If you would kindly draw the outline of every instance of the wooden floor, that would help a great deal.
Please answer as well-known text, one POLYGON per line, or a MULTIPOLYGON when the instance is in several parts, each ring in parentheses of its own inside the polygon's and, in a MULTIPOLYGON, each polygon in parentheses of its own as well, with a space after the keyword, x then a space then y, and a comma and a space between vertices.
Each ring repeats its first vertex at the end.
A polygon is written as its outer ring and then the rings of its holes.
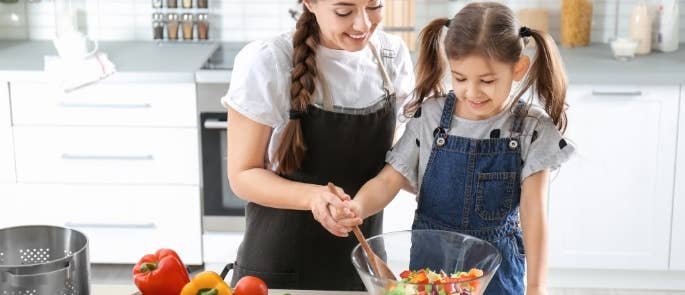
MULTIPOLYGON (((133 265, 93 265, 91 268, 91 282, 94 286, 94 295, 106 295, 113 294, 125 295, 120 291, 134 289, 132 281, 132 269, 133 265)), ((644 290, 625 290, 603 289, 550 289, 548 295, 685 295, 685 291, 679 292, 644 290)), ((200 271, 199 269, 192 272, 200 271)))

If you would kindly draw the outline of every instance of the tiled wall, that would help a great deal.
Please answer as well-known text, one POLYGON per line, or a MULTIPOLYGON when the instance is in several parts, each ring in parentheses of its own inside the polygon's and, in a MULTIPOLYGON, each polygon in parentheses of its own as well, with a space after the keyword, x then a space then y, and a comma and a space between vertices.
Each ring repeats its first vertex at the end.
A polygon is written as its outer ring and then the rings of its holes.
MULTIPOLYGON (((226 41, 245 41, 268 37, 294 27, 294 22, 287 10, 297 7, 295 0, 209 0, 211 18, 210 39, 226 41)), ((151 17, 153 10, 150 0, 72 0, 81 10, 81 23, 93 37, 103 40, 150 40, 152 36, 151 17)), ((50 39, 54 31, 53 0, 20 0, 15 4, 0 4, 0 39, 50 39)), ((614 36, 616 1, 620 1, 618 24, 619 35, 627 35, 630 11, 638 0, 594 0, 592 40, 596 42, 604 42, 614 36)), ((468 1, 462 0, 416 0, 416 24, 419 29, 434 17, 444 16, 446 11, 453 15, 455 9, 468 1)), ((560 0, 501 0, 515 9, 530 5, 540 5, 550 10, 550 29, 553 36, 559 37, 560 0)), ((681 13, 680 30, 680 40, 685 43, 685 0, 679 0, 681 13)), ((660 0, 647 0, 651 3, 656 3, 660 0)))

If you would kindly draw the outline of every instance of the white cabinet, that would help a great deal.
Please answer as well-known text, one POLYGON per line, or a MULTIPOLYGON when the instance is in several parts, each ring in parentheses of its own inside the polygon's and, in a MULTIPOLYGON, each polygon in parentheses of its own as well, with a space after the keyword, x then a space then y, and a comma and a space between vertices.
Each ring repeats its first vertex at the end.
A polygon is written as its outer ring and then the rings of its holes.
POLYGON ((676 178, 673 211, 672 237, 670 267, 671 270, 685 271, 685 103, 682 102, 685 98, 685 86, 681 90, 681 101, 678 143, 678 148, 676 170, 676 178))
POLYGON ((112 127, 15 127, 16 157, 18 181, 24 183, 94 183, 145 184, 199 184, 199 167, 197 129, 191 128, 136 128, 112 127))
POLYGON ((13 139, 11 124, 11 116, 9 92, 8 83, 6 82, 0 81, 0 183, 11 183, 16 181, 15 174, 13 139))
POLYGON ((0 213, 4 222, 12 225, 35 224, 51 224, 73 228, 83 231, 89 239, 90 260, 95 263, 134 263, 145 254, 163 247, 176 249, 187 264, 202 264, 201 211, 199 180, 199 147, 194 83, 147 84, 143 83, 99 83, 67 94, 51 85, 38 83, 13 83, 11 100, 16 166, 16 183, 14 188, 8 189, 9 205, 4 202, 0 213))
POLYGON ((44 224, 68 227, 81 231, 88 237, 90 261, 94 263, 135 263, 144 255, 163 247, 175 249, 187 264, 201 264, 201 235, 199 190, 197 186, 180 185, 176 186, 147 186, 43 184, 17 184, 7 191, 21 196, 21 202, 11 202, 9 209, 21 213, 10 219, 2 218, 4 225, 44 224))
POLYGON ((578 146, 576 157, 561 167, 557 176, 551 182, 549 202, 550 238, 550 268, 614 269, 637 270, 668 270, 671 227, 671 215, 674 181, 674 169, 679 99, 679 86, 581 85, 571 85, 567 97, 570 108, 568 112, 569 125, 566 136, 578 146))
POLYGON ((66 94, 56 86, 50 84, 32 83, 12 83, 12 103, 14 122, 17 126, 32 125, 76 125, 99 126, 132 126, 193 127, 197 125, 196 112, 195 87, 194 83, 180 84, 97 84, 66 94))

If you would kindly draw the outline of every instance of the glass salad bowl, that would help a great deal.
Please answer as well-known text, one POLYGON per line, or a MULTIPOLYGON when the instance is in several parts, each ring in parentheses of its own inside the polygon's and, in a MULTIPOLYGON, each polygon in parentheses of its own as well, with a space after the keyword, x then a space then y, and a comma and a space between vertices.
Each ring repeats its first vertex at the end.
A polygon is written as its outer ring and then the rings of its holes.
POLYGON ((357 245, 351 253, 352 262, 367 289, 369 294, 378 295, 407 295, 432 294, 443 295, 458 294, 462 295, 473 294, 482 294, 501 263, 500 251, 488 242, 471 236, 448 231, 432 230, 412 230, 410 231, 391 232, 372 237, 367 240, 370 246, 378 256, 385 260, 398 280, 383 279, 375 275, 367 257, 361 246, 357 245))

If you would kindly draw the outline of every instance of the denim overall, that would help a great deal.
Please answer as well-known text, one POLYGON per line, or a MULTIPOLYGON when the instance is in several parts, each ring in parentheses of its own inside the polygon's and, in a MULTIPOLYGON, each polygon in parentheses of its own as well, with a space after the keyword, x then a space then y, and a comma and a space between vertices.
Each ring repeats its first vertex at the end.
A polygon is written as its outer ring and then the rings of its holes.
MULTIPOLYGON (((452 91, 447 97, 443 110, 440 125, 435 131, 432 151, 427 166, 420 191, 413 229, 430 229, 454 231, 487 240, 500 250, 502 257, 502 262, 486 290, 484 294, 523 294, 525 289, 523 282, 525 271, 525 255, 523 249, 522 231, 519 224, 520 181, 522 165, 520 138, 523 122, 527 110, 524 102, 519 102, 515 108, 510 138, 476 139, 447 135, 452 120, 456 97, 452 91)), ((429 267, 412 260, 412 267, 429 267)))

